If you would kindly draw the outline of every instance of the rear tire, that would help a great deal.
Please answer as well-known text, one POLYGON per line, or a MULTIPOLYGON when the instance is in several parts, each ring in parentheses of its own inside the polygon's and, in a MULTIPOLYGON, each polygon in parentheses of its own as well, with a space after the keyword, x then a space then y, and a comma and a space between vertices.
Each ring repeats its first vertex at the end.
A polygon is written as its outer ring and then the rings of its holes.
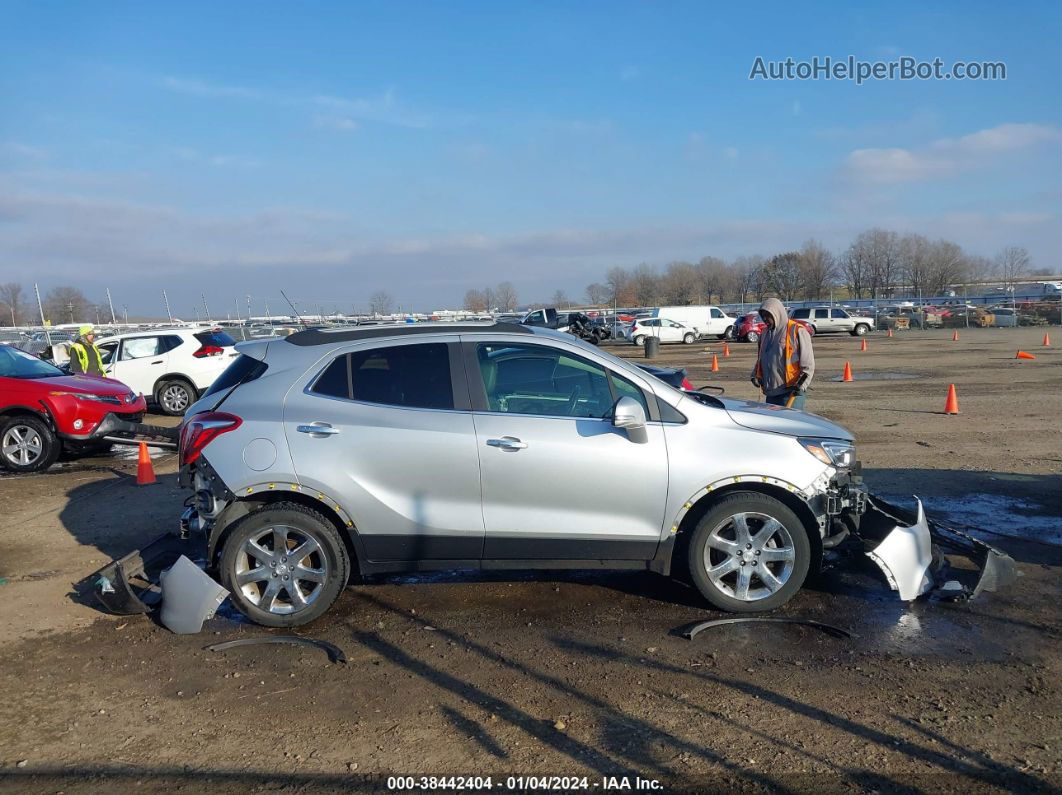
POLYGON ((0 464, 9 471, 21 473, 35 472, 45 470, 55 462, 61 451, 61 443, 47 423, 38 417, 30 415, 16 415, 0 421, 0 464))
POLYGON ((759 336, 758 332, 754 331, 749 331, 745 337, 745 341, 752 343, 759 341, 759 336))
POLYGON ((636 346, 641 347, 644 341, 645 337, 641 335, 638 335, 632 338, 632 343, 636 346))
POLYGON ((734 326, 728 326, 721 338, 721 339, 729 341, 734 340, 735 336, 735 330, 734 326))
POLYGON ((801 587, 807 575, 811 559, 811 545, 804 525, 792 510, 773 497, 753 492, 737 492, 724 497, 702 517, 693 533, 688 549, 688 568, 694 584, 709 603, 723 611, 745 613, 772 610, 788 602, 801 587))
POLYGON ((292 627, 304 625, 318 618, 328 610, 348 581, 350 566, 347 550, 335 526, 320 513, 296 503, 275 503, 256 510, 237 521, 226 536, 219 563, 221 583, 229 592, 234 605, 253 622, 269 627, 292 627), (299 549, 306 553, 296 560, 294 555, 299 549))
POLYGON ((171 416, 183 416, 186 411, 198 397, 196 388, 184 379, 175 378, 162 382, 157 388, 155 398, 158 405, 164 414, 171 416))

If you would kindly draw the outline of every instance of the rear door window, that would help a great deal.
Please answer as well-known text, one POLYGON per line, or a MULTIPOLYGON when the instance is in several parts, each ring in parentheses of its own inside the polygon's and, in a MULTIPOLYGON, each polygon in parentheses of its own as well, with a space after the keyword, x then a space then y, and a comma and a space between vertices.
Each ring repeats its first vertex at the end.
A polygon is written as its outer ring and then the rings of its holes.
POLYGON ((825 319, 829 317, 830 311, 827 309, 815 309, 815 319, 825 319))
POLYGON ((810 317, 810 310, 806 308, 800 308, 792 311, 791 317, 795 319, 806 319, 810 317))
POLYGON ((843 310, 835 309, 831 311, 832 317, 836 319, 848 319, 849 317, 848 313, 843 310))

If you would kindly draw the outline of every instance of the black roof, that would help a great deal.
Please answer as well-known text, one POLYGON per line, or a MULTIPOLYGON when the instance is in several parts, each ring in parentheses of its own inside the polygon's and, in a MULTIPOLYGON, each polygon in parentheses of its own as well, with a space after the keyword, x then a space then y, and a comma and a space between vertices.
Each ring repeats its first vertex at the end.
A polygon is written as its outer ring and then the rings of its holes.
POLYGON ((508 323, 480 324, 436 323, 414 324, 357 327, 339 330, 328 330, 317 328, 308 329, 286 336, 285 341, 300 346, 312 346, 377 338, 423 334, 454 333, 516 333, 529 334, 533 333, 529 327, 519 324, 508 323))

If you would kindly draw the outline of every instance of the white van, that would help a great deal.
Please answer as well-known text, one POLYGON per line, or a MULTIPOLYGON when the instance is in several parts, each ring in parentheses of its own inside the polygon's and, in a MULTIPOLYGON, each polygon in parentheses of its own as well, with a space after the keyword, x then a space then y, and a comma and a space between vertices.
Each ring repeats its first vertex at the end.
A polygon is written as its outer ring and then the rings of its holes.
POLYGON ((662 306, 652 310, 650 316, 668 319, 696 329, 700 336, 712 336, 729 339, 733 337, 736 319, 728 315, 716 306, 662 306))

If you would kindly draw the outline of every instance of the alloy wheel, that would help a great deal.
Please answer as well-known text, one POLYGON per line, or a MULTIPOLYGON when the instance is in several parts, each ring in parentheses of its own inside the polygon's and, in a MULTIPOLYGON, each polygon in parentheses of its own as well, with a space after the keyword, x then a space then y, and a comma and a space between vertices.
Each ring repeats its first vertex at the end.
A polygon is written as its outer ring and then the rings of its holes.
POLYGON ((33 464, 44 454, 44 441, 37 430, 27 425, 17 424, 8 428, 0 444, 4 457, 13 464, 24 467, 33 464))
POLYGON ((186 387, 176 384, 171 384, 164 389, 161 395, 161 402, 166 410, 173 413, 178 413, 182 412, 188 408, 190 401, 190 396, 186 387))
POLYGON ((329 575, 327 559, 319 543, 306 533, 288 525, 275 525, 264 528, 246 540, 236 557, 235 576, 233 581, 247 599, 261 610, 280 615, 289 615, 303 610, 312 605, 323 589, 329 575))
POLYGON ((792 575, 796 559, 796 549, 789 531, 777 520, 765 513, 745 512, 731 515, 718 524, 710 533, 704 549, 704 565, 709 579, 722 594, 746 602, 752 602, 767 598, 781 589, 792 575))

